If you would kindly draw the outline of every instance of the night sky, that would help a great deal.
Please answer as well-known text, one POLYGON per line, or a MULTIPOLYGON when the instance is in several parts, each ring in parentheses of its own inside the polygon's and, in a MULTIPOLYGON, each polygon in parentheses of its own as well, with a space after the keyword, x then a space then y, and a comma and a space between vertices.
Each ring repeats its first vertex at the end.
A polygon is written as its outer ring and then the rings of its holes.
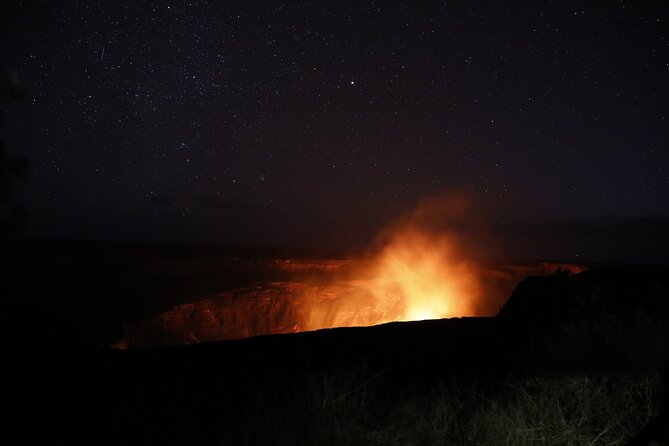
POLYGON ((0 63, 17 93, 2 102, 7 150, 28 159, 31 173, 23 182, 20 200, 28 213, 26 237, 129 240, 339 248, 363 248, 378 230, 428 195, 455 190, 470 197, 502 235, 537 234, 534 243, 556 231, 579 242, 553 254, 574 259, 582 250, 595 256, 619 234, 643 230, 648 245, 658 245, 651 236, 663 233, 669 209, 669 10, 659 2, 419 2, 241 2, 5 1, 0 8, 0 63), (599 246, 579 246, 585 235, 613 225, 612 236, 599 246))

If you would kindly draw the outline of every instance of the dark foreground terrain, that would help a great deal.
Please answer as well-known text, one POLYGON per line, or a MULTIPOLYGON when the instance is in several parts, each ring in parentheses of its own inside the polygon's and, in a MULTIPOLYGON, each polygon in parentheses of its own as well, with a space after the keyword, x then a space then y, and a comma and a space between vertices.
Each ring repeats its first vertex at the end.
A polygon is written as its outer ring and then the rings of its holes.
MULTIPOLYGON (((669 274, 665 267, 618 267, 529 278, 521 282, 497 316, 388 324, 364 328, 345 328, 182 346, 120 350, 103 347, 86 339, 105 318, 100 314, 92 324, 62 319, 56 304, 39 308, 34 305, 46 296, 35 296, 32 304, 10 300, 26 277, 5 277, 3 332, 2 444, 33 444, 39 441, 96 444, 436 444, 624 444, 651 422, 654 427, 647 437, 657 444, 667 444, 661 428, 666 418, 666 369, 669 274)), ((37 291, 48 288, 48 277, 33 277, 27 287, 37 291)), ((109 335, 104 323, 97 335, 96 342, 109 335)), ((68 305, 63 295, 55 292, 51 297, 68 305)), ((109 288, 123 290, 116 282, 109 288)))

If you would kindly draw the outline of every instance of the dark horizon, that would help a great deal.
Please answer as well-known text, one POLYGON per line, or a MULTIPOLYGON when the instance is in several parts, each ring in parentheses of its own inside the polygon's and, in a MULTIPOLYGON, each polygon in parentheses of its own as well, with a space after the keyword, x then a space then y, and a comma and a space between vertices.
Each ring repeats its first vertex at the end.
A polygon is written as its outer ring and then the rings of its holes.
MULTIPOLYGON (((586 221, 558 221, 499 226, 493 229, 496 243, 494 261, 511 262, 572 262, 578 264, 652 264, 669 265, 669 218, 658 218, 630 219, 594 219, 586 221)), ((47 234, 35 234, 12 237, 18 241, 53 243, 98 243, 185 246, 198 246, 204 249, 237 249, 249 252, 276 253, 278 257, 300 252, 322 253, 324 257, 357 257, 375 254, 373 243, 343 246, 339 243, 301 244, 260 243, 251 241, 232 243, 224 239, 218 240, 190 238, 161 238, 153 234, 118 237, 101 237, 93 233, 74 232, 69 236, 55 236, 47 234)))

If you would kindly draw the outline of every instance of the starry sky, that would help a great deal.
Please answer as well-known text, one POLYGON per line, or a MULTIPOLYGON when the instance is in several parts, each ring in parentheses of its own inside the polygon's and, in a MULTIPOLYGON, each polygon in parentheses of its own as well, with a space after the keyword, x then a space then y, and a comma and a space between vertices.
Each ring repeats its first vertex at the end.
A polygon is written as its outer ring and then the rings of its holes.
MULTIPOLYGON (((631 222, 649 222, 662 234, 669 211, 669 10, 659 2, 606 1, 598 2, 434 2, 62 1, 7 1, 1 8, 0 64, 18 93, 2 103, 7 150, 27 158, 31 168, 20 195, 29 215, 27 237, 103 239, 341 248, 362 248, 380 228, 425 197, 447 190, 459 190, 488 213, 492 225, 511 237, 519 234, 596 232, 601 224, 629 232, 631 222)), ((559 255, 578 256, 578 245, 559 255)))

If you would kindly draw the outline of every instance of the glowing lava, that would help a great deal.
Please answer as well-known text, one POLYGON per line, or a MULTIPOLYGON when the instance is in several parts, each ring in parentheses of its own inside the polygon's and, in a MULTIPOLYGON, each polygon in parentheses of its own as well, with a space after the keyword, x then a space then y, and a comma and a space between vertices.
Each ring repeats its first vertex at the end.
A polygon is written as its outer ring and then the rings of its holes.
POLYGON ((419 206, 381 234, 381 246, 372 257, 372 266, 363 271, 358 271, 357 277, 366 279, 349 282, 351 290, 333 297, 334 304, 323 298, 305 299, 302 308, 304 317, 298 325, 305 330, 343 326, 366 326, 398 321, 409 321, 477 315, 477 304, 480 293, 480 270, 475 266, 474 254, 481 251, 480 221, 473 216, 468 201, 457 195, 446 195, 425 199, 419 206))
POLYGON ((422 320, 472 315, 474 310, 473 302, 479 297, 478 283, 472 267, 458 254, 455 243, 449 235, 432 234, 411 228, 407 228, 397 233, 386 248, 380 254, 378 263, 377 278, 379 286, 373 293, 380 299, 389 298, 388 294, 396 294, 401 304, 397 307, 398 313, 391 319, 397 321, 422 320))

